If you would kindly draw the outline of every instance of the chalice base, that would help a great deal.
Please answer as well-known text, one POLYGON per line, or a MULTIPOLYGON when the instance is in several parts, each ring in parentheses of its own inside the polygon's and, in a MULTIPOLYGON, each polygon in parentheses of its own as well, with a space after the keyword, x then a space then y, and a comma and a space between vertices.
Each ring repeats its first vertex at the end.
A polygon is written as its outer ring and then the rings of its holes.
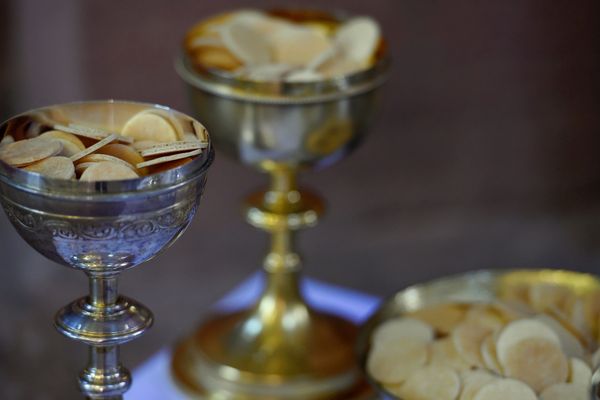
POLYGON ((251 331, 255 328, 261 329, 255 309, 215 317, 205 322, 194 335, 177 346, 172 363, 172 374, 180 388, 193 398, 217 400, 360 400, 370 398, 374 394, 361 374, 356 361, 355 346, 358 329, 354 324, 334 315, 309 310, 309 322, 302 327, 279 325, 282 330, 262 325, 262 331, 251 331))

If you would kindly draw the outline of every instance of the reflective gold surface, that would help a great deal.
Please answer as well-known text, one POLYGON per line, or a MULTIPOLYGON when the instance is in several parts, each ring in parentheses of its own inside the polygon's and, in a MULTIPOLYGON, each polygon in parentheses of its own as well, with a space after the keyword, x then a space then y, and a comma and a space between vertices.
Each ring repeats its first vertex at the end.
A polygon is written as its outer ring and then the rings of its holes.
POLYGON ((213 399, 247 400, 270 399, 276 400, 359 399, 371 392, 361 377, 354 351, 357 329, 353 324, 338 317, 316 311, 306 304, 300 289, 301 257, 295 252, 294 239, 296 231, 316 225, 325 208, 318 196, 298 187, 295 177, 301 170, 329 166, 355 149, 367 131, 378 103, 381 85, 385 79, 389 60, 383 56, 368 70, 340 78, 320 82, 266 83, 246 81, 208 71, 196 71, 185 56, 176 61, 176 69, 186 83, 194 113, 210 130, 217 149, 271 176, 270 188, 250 195, 245 204, 245 215, 247 222, 271 235, 271 247, 263 262, 266 283, 264 291, 254 306, 239 312, 216 315, 204 322, 199 330, 177 348, 173 361, 174 377, 192 395, 213 399))
MULTIPOLYGON (((381 306, 363 326, 359 336, 358 349, 362 371, 366 374, 366 365, 372 333, 375 327, 387 320, 415 310, 442 303, 455 302, 481 302, 492 301, 516 285, 542 283, 549 283, 563 285, 581 294, 600 288, 600 280, 595 276, 587 274, 563 270, 539 269, 527 269, 525 270, 481 270, 438 279, 425 283, 412 286, 402 290, 382 304, 381 306)), ((373 380, 370 380, 373 386, 377 388, 383 399, 398 399, 373 380)), ((597 394, 600 375, 597 370, 593 378, 593 391, 597 394)), ((591 395, 590 400, 596 400, 600 397, 591 395)))

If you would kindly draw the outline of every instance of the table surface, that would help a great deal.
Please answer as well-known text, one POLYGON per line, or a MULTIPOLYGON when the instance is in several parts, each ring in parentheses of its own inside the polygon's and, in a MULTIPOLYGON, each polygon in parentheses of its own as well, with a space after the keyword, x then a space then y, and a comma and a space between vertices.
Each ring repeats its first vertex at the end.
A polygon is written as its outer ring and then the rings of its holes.
MULTIPOLYGON (((306 1, 307 6, 348 9, 351 13, 372 15, 382 23, 394 61, 380 112, 364 145, 348 159, 330 168, 304 174, 300 180, 327 198, 328 212, 319 226, 299 234, 299 249, 304 257, 307 274, 321 280, 385 297, 409 284, 452 273, 481 268, 526 267, 564 267, 596 272, 600 261, 600 171, 598 161, 600 118, 600 2, 596 0, 440 1, 355 0, 306 1)), ((184 31, 199 19, 231 7, 282 6, 279 0, 164 1, 0 0, 0 118, 41 105, 84 99, 115 98, 157 102, 188 111, 182 85, 172 68, 184 31)), ((239 210, 242 197, 266 182, 264 177, 217 154, 200 211, 188 231, 168 251, 145 265, 124 274, 120 290, 150 307, 156 315, 156 325, 143 337, 123 347, 124 364, 133 368, 195 327, 215 301, 258 268, 267 245, 266 236, 243 223, 239 210)), ((55 265, 27 247, 0 212, 0 316, 0 398, 11 400, 79 400, 74 378, 86 362, 86 349, 58 335, 50 323, 56 310, 87 291, 85 276, 55 265)))

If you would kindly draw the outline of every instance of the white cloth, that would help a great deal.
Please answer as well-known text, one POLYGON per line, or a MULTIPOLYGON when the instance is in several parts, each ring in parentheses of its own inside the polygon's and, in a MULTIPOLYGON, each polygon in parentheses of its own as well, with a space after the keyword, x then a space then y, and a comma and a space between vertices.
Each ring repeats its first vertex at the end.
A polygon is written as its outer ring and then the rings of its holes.
MULTIPOLYGON (((303 292, 307 300, 314 308, 329 312, 346 318, 356 323, 361 323, 371 314, 378 305, 380 301, 377 297, 332 285, 309 279, 304 279, 303 292)), ((170 370, 171 349, 167 347, 161 350, 150 358, 133 372, 133 386, 125 396, 125 400, 187 400, 186 396, 179 391, 171 379, 170 370)), ((228 294, 214 306, 219 310, 233 310, 242 308, 251 304, 261 292, 263 285, 262 274, 255 274, 228 294)))

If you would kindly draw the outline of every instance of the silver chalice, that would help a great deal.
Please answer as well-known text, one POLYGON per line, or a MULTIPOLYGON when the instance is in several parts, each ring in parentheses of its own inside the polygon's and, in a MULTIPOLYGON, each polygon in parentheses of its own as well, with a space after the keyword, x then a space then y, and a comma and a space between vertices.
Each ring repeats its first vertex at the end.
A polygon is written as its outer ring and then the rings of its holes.
POLYGON ((306 303, 300 288, 302 263, 293 241, 298 230, 316 225, 324 210, 323 202, 316 194, 298 186, 296 179, 299 172, 328 166, 342 159, 358 146, 368 130, 379 103, 381 87, 387 76, 389 61, 386 51, 380 51, 373 65, 365 70, 338 78, 314 82, 258 82, 195 67, 185 54, 176 61, 176 70, 187 86, 193 112, 214 132, 213 138, 216 148, 242 163, 271 175, 270 187, 249 196, 244 206, 247 223, 270 234, 272 245, 262 264, 266 280, 264 292, 252 307, 242 311, 215 315, 204 321, 199 330, 178 346, 173 359, 173 376, 190 394, 212 399, 239 400, 274 399, 278 400, 351 399, 361 397, 365 391, 354 352, 357 329, 353 323, 334 315, 315 310, 306 303))
MULTIPOLYGON (((204 153, 184 166, 161 173, 130 180, 87 182, 51 179, 0 163, 0 201, 9 219, 22 238, 44 256, 58 263, 84 272, 89 277, 89 295, 76 300, 59 311, 55 317, 55 326, 60 333, 89 346, 89 363, 79 375, 79 386, 83 394, 90 399, 121 399, 131 384, 131 374, 119 361, 119 346, 140 336, 152 325, 153 315, 145 306, 118 293, 118 277, 122 272, 152 258, 176 240, 190 223, 198 206, 206 181, 208 169, 214 158, 214 153, 210 145, 204 153)), ((31 111, 8 120, 0 128, 0 136, 9 134, 16 139, 34 137, 42 131, 46 120, 60 119, 117 131, 127 119, 142 109, 155 108, 170 114, 175 118, 192 120, 182 114, 164 107, 140 103, 109 101, 99 101, 59 105, 31 111)))

